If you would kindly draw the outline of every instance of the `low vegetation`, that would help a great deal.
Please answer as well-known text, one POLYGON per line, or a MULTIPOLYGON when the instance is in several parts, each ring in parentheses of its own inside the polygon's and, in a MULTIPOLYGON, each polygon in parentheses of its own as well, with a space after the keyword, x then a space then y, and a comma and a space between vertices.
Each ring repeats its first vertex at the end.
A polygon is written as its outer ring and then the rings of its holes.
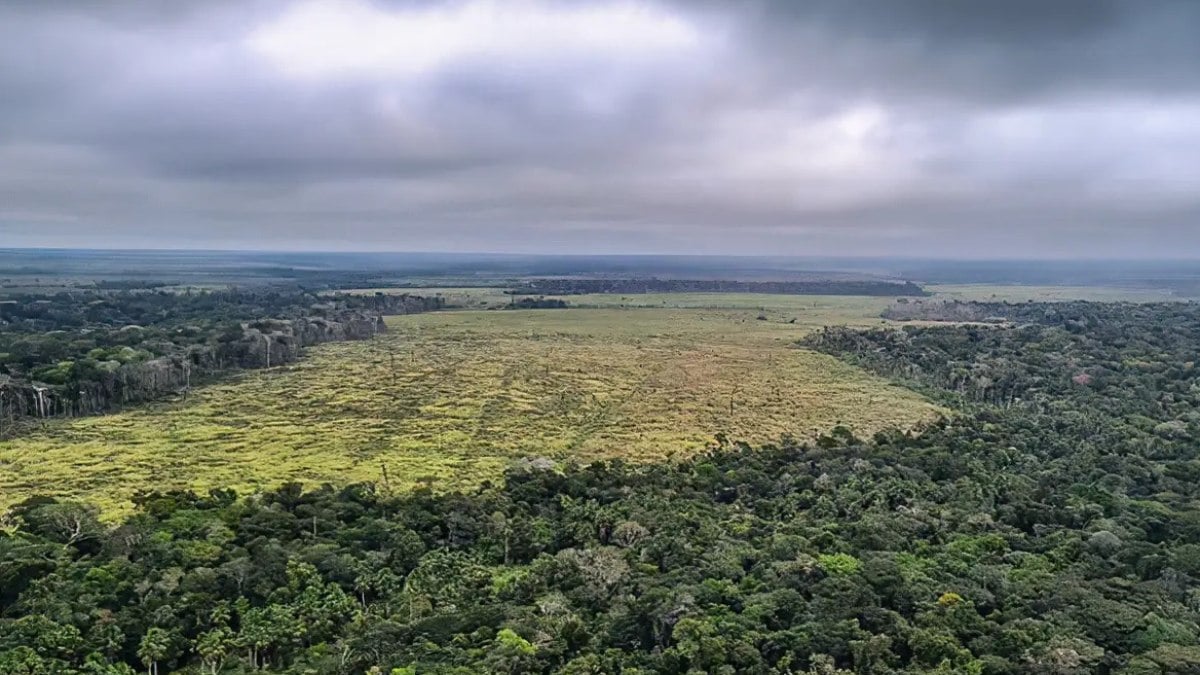
POLYGON ((47 422, 41 431, 0 444, 0 504, 8 505, 35 493, 81 498, 101 504, 110 518, 128 510, 133 493, 149 489, 233 487, 243 492, 297 480, 312 486, 324 482, 379 481, 398 491, 428 484, 440 490, 468 487, 499 478, 505 466, 527 457, 547 457, 556 462, 616 458, 643 461, 693 454, 713 444, 716 435, 760 444, 787 435, 808 439, 840 423, 864 435, 889 426, 909 427, 937 416, 937 409, 915 394, 825 355, 792 346, 796 339, 832 319, 876 326, 880 321, 850 302, 849 309, 736 310, 660 309, 469 312, 443 312, 388 318, 389 331, 373 340, 320 345, 299 362, 195 390, 187 399, 96 418, 47 422))

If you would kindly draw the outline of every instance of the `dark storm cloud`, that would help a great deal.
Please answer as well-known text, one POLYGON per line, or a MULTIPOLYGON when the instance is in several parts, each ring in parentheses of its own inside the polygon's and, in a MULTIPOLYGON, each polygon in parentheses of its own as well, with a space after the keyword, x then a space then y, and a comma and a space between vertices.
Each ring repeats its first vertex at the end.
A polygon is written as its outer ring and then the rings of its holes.
POLYGON ((952 0, 909 0, 901 2, 846 2, 820 0, 802 3, 781 2, 767 7, 763 14, 780 44, 790 42, 804 54, 822 48, 838 75, 852 75, 871 86, 938 94, 953 98, 977 96, 987 99, 1049 95, 1090 90, 1151 91, 1171 93, 1179 86, 1194 87, 1199 79, 1200 41, 1193 39, 1200 24, 1200 4, 1187 0, 1083 0, 988 2, 956 2, 952 0), (809 40, 789 41, 798 25, 819 35, 809 40))
POLYGON ((597 251, 642 251, 991 255, 1180 255, 1200 248, 1200 2, 1067 0, 1055 2, 842 1, 730 3, 493 1, 415 2, 260 0, 249 2, 11 2, 0 6, 0 226, 5 245, 101 245, 597 251))

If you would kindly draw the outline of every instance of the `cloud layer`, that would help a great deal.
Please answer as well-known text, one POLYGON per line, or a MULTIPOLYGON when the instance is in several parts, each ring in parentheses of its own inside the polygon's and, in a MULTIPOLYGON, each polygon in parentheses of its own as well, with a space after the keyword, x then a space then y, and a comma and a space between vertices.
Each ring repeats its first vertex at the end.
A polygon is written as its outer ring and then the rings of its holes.
POLYGON ((496 0, 385 2, 381 0, 270 0, 145 3, 117 2, 9 2, 0 6, 0 230, 4 245, 458 251, 747 253, 864 255, 1196 257, 1200 252, 1200 16, 1200 3, 1146 0, 956 3, 938 1, 699 2, 496 0))

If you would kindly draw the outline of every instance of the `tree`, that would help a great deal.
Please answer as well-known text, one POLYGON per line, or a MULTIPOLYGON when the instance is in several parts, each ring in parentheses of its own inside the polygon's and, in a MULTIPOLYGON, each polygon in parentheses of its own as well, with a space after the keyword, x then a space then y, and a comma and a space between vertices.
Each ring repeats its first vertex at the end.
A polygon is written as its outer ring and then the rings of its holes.
POLYGON ((104 531, 98 519, 98 509, 90 505, 68 502, 31 500, 13 507, 10 516, 16 519, 30 532, 40 535, 69 547, 77 547, 91 544, 100 538, 104 531))
POLYGON ((234 634, 227 626, 219 626, 199 635, 196 639, 194 645, 195 650, 203 660, 203 665, 214 675, 218 673, 234 644, 234 634))
POLYGON ((18 647, 0 652, 0 671, 8 675, 49 675, 57 670, 61 664, 55 664, 39 655, 31 647, 25 646, 18 647))
POLYGON ((158 675, 158 668, 159 662, 167 658, 171 653, 173 637, 169 631, 156 627, 151 627, 140 641, 137 653, 143 664, 147 666, 147 675, 158 675))
POLYGON ((509 628, 504 628, 497 633, 494 643, 487 659, 492 671, 496 673, 517 673, 528 672, 534 669, 536 661, 537 648, 527 640, 509 628))
POLYGON ((239 609, 240 625, 235 642, 240 647, 246 650, 247 662, 250 667, 256 669, 269 665, 272 652, 285 648, 304 632, 304 627, 299 623, 290 607, 277 604, 270 604, 263 607, 252 608, 244 605, 239 609))

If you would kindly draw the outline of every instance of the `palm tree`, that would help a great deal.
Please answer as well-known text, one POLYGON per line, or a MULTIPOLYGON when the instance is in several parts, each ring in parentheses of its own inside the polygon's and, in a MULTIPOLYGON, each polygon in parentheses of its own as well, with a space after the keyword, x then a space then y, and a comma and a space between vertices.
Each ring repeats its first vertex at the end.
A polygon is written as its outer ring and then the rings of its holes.
POLYGON ((146 666, 148 675, 158 675, 158 662, 166 658, 171 646, 171 637, 167 631, 161 628, 154 627, 149 629, 141 641, 138 650, 138 655, 146 666))
POLYGON ((233 638, 233 632, 225 626, 220 626, 197 637, 195 644, 195 650, 202 658, 205 664, 211 671, 212 675, 216 675, 221 665, 229 653, 233 638))

